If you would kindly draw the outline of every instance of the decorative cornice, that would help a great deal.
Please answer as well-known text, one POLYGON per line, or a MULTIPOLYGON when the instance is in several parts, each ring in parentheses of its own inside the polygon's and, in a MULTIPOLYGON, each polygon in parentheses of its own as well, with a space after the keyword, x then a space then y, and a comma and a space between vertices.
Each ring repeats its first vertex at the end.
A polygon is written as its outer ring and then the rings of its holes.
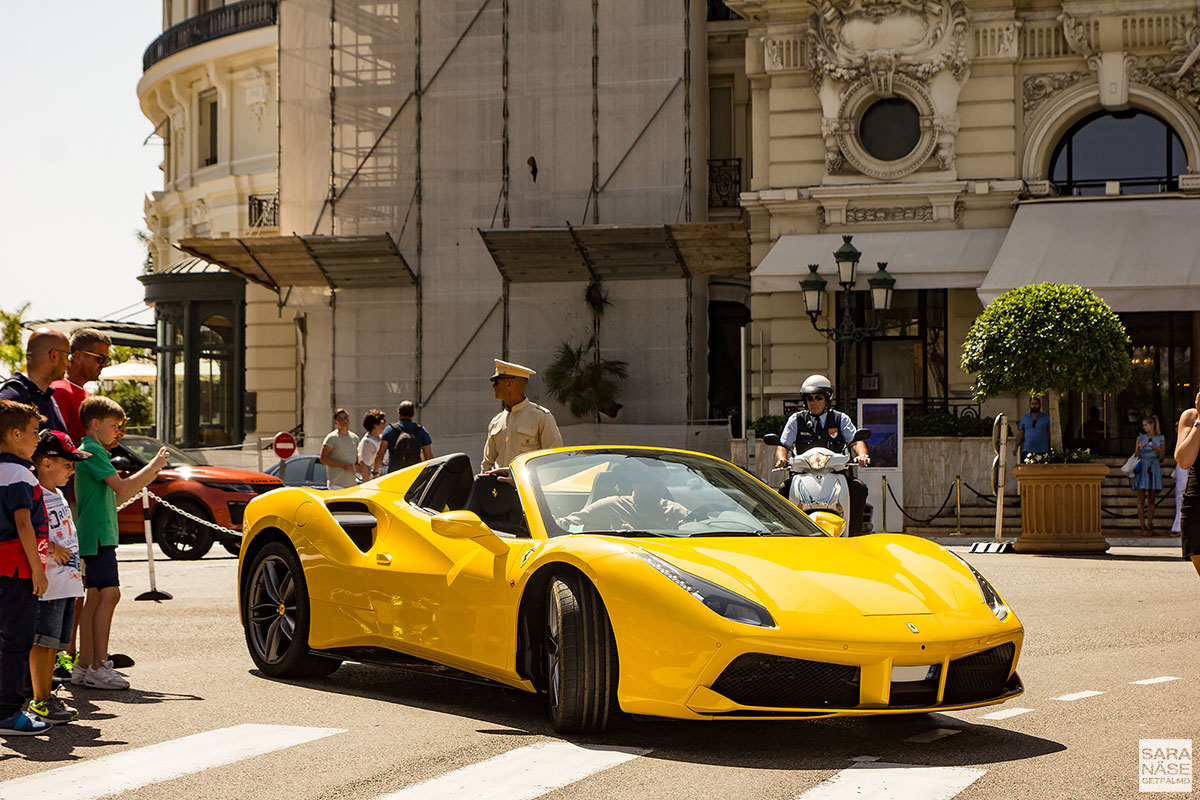
POLYGON ((1037 109, 1044 101, 1057 92, 1090 77, 1090 73, 1085 71, 1073 71, 1060 73, 1049 73, 1027 76, 1023 83, 1023 119, 1026 124, 1030 121, 1037 109))

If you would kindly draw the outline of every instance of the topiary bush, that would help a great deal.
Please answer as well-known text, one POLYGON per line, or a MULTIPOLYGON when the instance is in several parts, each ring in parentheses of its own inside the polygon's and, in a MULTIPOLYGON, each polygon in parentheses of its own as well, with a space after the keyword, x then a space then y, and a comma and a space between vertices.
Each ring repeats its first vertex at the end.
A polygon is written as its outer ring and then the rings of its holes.
POLYGON ((1063 451, 1061 423, 1059 417, 1059 394, 1069 391, 1118 392, 1130 379, 1129 337, 1116 313, 1090 290, 1074 285, 1045 283, 1012 289, 989 304, 974 322, 965 340, 961 365, 965 371, 976 373, 973 389, 977 401, 1008 392, 1022 392, 1049 397, 1044 404, 1051 418, 1051 449, 1063 451))

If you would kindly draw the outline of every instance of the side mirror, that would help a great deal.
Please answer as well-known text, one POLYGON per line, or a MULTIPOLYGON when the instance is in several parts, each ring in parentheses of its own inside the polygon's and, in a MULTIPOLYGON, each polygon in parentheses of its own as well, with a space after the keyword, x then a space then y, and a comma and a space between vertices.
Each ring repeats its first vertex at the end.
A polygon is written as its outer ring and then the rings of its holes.
POLYGON ((118 471, 132 471, 134 467, 131 461, 128 457, 121 455, 115 455, 111 457, 111 463, 114 469, 118 471))
POLYGON ((431 525, 433 532, 446 538, 458 540, 472 540, 494 554, 501 555, 508 551, 507 545, 474 512, 458 510, 440 513, 432 518, 431 525))
POLYGON ((834 537, 840 537, 844 532, 846 525, 845 520, 836 514, 826 511, 817 511, 809 513, 810 518, 827 536, 834 537))
POLYGON ((859 428, 852 438, 851 443, 869 440, 872 435, 871 429, 863 428, 859 428))
POLYGON ((762 437, 765 444, 769 446, 780 446, 780 438, 778 434, 769 433, 762 437))

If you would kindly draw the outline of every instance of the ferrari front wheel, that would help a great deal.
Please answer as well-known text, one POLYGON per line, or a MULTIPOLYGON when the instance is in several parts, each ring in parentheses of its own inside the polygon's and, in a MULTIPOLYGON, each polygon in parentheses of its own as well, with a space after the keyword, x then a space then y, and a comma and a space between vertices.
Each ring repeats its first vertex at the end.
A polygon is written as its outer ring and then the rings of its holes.
POLYGON ((552 578, 548 588, 546 642, 548 706, 554 730, 563 733, 591 733, 605 730, 618 711, 616 696, 618 677, 618 658, 611 625, 602 601, 594 586, 580 575, 568 573, 552 578))
POLYGON ((289 678, 322 676, 331 673, 340 665, 340 661, 313 655, 309 651, 308 638, 310 605, 302 567, 296 554, 286 543, 270 542, 255 555, 249 570, 250 580, 242 599, 246 641, 252 659, 262 672, 271 677, 289 678))

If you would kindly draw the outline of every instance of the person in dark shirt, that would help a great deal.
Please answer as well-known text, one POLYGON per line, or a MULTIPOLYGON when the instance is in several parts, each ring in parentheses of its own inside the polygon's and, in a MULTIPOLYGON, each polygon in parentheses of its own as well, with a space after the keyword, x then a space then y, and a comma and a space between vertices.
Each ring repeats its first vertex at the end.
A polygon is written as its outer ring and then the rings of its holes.
POLYGON ((54 391, 50 384, 64 377, 68 366, 70 351, 68 337, 62 332, 46 328, 39 328, 30 335, 26 345, 26 371, 18 373, 0 385, 0 400, 8 400, 34 406, 44 418, 40 428, 69 433, 64 419, 53 397, 54 391))

